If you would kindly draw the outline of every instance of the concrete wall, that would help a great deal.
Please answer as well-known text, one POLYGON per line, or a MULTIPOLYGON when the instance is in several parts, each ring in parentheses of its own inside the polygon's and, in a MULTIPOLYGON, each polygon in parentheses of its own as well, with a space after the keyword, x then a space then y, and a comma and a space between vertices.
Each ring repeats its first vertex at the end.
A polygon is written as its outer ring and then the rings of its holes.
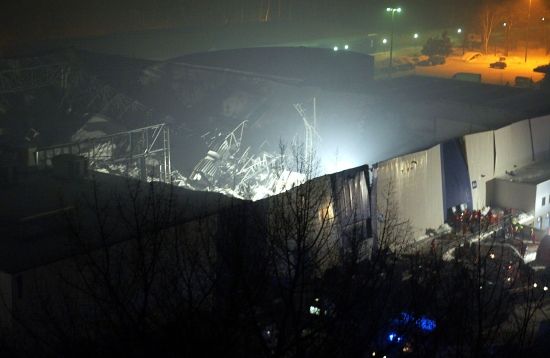
POLYGON ((543 229, 548 227, 550 223, 549 216, 546 215, 550 213, 550 180, 545 181, 545 182, 538 184, 536 189, 535 210, 535 225, 539 225, 539 228, 543 229), (544 204, 546 205, 542 205, 543 199, 544 197, 544 204), (540 216, 540 222, 538 218, 539 218, 540 216))
POLYGON ((487 189, 487 204, 493 207, 508 208, 513 208, 521 210, 525 212, 531 212, 535 210, 536 185, 533 184, 513 182, 508 180, 500 179, 495 179, 488 182, 487 189))
POLYGON ((531 119, 530 118, 532 140, 533 144, 534 158, 535 161, 544 160, 550 159, 550 116, 543 116, 531 119))

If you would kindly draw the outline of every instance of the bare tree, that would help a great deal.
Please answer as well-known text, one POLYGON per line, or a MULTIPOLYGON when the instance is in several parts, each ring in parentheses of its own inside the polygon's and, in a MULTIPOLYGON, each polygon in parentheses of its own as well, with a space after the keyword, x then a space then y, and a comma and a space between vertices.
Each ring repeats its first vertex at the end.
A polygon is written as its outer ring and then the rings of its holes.
MULTIPOLYGON (((489 44, 491 40, 491 37, 495 29, 495 26, 499 25, 501 20, 508 18, 507 14, 511 13, 510 7, 511 5, 509 1, 484 0, 480 2, 478 10, 478 19, 480 27, 483 50, 486 55, 489 51, 489 44)), ((511 26, 511 23, 506 25, 511 26)))
POLYGON ((481 31, 482 44, 484 53, 488 53, 489 42, 490 40, 496 18, 496 12, 495 3, 487 1, 483 1, 481 6, 479 15, 480 19, 481 31))

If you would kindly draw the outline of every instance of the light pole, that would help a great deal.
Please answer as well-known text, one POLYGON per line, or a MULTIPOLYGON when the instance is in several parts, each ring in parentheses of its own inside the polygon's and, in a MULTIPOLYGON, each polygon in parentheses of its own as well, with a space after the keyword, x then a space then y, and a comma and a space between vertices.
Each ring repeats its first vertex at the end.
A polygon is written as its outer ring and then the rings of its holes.
POLYGON ((386 11, 391 13, 391 24, 390 45, 390 50, 389 67, 390 76, 392 72, 393 49, 393 45, 394 27, 394 15, 396 12, 399 13, 403 10, 399 7, 397 8, 387 7, 386 11))
POLYGON ((510 36, 510 31, 512 24, 511 20, 506 21, 508 22, 503 22, 503 26, 505 30, 505 56, 508 56, 509 54, 509 45, 510 41, 509 34, 510 36))
POLYGON ((529 40, 529 26, 530 20, 531 6, 532 0, 529 0, 528 15, 527 19, 526 38, 525 57, 525 64, 527 61, 528 46, 529 40))
POLYGON ((464 34, 462 28, 458 28, 457 30, 457 34, 460 35, 462 34, 463 39, 462 40, 462 52, 463 56, 465 54, 466 40, 466 35, 465 31, 464 34))
POLYGON ((545 53, 548 54, 549 52, 547 27, 546 23, 547 21, 546 17, 543 16, 541 19, 543 30, 544 39, 545 53))

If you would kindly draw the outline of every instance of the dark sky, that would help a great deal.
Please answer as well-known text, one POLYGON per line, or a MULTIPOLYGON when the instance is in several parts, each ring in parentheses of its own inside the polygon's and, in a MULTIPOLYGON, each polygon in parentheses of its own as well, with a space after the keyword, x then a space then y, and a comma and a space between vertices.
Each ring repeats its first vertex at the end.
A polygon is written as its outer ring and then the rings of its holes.
MULTIPOLYGON (((401 26, 419 28, 423 26, 428 27, 454 26, 463 22, 474 13, 475 4, 479 4, 480 0, 320 0, 91 0, 31 0, 9 1, 5 0, 0 6, 0 19, 2 26, 0 34, 0 46, 17 44, 53 38, 82 37, 150 29, 201 26, 210 26, 268 21, 273 22, 296 21, 304 22, 319 21, 330 23, 367 24, 375 28, 386 21, 384 10, 387 6, 402 6, 406 11, 406 15, 402 15, 401 26)), ((534 0, 534 2, 545 2, 548 0, 534 0)))

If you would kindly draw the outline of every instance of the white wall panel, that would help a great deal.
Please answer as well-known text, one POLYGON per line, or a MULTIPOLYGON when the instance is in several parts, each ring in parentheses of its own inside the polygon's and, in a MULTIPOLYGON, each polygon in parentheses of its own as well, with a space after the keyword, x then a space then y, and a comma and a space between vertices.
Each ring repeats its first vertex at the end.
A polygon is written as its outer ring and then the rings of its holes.
POLYGON ((464 136, 466 151, 466 156, 470 180, 470 186, 472 193, 473 210, 478 210, 482 208, 486 205, 486 182, 494 178, 494 135, 493 131, 488 131, 464 136))
POLYGON ((531 125, 531 132, 533 144, 534 154, 534 158, 536 161, 541 160, 546 160, 550 159, 550 115, 546 116, 530 119, 531 125))
POLYGON ((545 229, 549 223, 547 215, 550 211, 550 179, 537 185, 536 191, 535 208, 534 207, 535 213, 535 218, 541 217, 542 222, 545 229), (545 205, 542 205, 542 198, 545 197, 544 202, 545 205))
POLYGON ((529 120, 524 120, 509 125, 494 131, 495 135, 495 151, 496 155, 495 162, 495 176, 499 176, 504 175, 506 171, 511 171, 522 167, 533 162, 533 150, 531 138, 531 134, 529 120))
POLYGON ((413 230, 415 239, 425 234, 427 228, 438 228, 444 221, 443 208, 442 177, 440 147, 439 145, 427 150, 395 158, 379 164, 377 172, 377 191, 376 195, 378 212, 383 213, 385 208, 386 198, 390 193, 390 203, 396 206, 400 221, 409 220, 413 230))

